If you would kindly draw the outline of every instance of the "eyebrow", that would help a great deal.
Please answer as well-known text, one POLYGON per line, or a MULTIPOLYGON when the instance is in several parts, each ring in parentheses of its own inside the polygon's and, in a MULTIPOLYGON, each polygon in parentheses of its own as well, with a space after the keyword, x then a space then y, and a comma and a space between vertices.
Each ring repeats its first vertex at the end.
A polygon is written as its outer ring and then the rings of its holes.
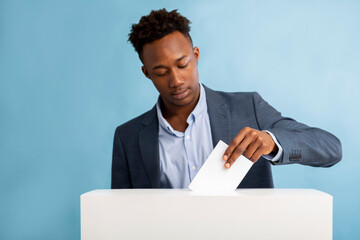
MULTIPOLYGON (((155 66, 151 69, 154 70, 160 68, 166 68, 166 66, 162 65, 159 65, 155 66)), ((180 61, 186 57, 189 57, 187 55, 183 55, 183 56, 177 59, 176 58, 176 62, 180 61)))

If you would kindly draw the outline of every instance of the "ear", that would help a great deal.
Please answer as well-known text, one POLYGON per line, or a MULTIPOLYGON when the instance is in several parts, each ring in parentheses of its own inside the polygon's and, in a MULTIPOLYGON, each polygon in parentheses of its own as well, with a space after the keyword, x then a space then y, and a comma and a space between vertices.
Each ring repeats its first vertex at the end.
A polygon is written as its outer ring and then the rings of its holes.
POLYGON ((146 77, 147 78, 151 80, 150 75, 149 75, 147 70, 146 70, 145 66, 142 66, 141 68, 143 73, 146 77))
POLYGON ((198 47, 194 47, 193 50, 193 52, 197 61, 198 62, 200 58, 200 52, 198 47))

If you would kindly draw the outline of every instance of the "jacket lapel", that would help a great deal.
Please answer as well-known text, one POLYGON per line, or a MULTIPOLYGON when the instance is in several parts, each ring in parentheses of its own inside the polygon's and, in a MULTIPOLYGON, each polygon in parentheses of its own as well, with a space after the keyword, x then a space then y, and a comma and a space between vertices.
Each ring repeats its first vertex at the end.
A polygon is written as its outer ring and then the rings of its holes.
POLYGON ((145 127, 139 134, 139 143, 141 155, 146 171, 149 177, 151 188, 159 188, 160 182, 160 170, 158 142, 158 122, 157 118, 156 107, 154 107, 148 114, 144 119, 143 123, 145 127))
POLYGON ((221 94, 210 89, 203 85, 205 89, 206 95, 207 105, 210 122, 211 131, 212 135, 213 146, 215 147, 219 140, 221 140, 228 144, 229 144, 231 140, 231 120, 230 111, 228 106, 221 94))

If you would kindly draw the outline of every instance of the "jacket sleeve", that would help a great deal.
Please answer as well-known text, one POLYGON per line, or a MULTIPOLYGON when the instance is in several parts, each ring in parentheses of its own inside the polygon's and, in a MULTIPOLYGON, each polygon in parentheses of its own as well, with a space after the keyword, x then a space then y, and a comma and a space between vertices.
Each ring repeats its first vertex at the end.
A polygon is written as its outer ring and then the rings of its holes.
POLYGON ((111 187, 112 189, 127 188, 132 188, 129 169, 128 164, 123 147, 121 141, 119 134, 119 129, 117 128, 115 132, 114 139, 113 147, 112 164, 112 168, 111 187))
POLYGON ((340 140, 330 133, 321 129, 307 126, 290 118, 283 117, 280 112, 279 112, 262 99, 260 95, 255 92, 253 95, 254 108, 258 124, 261 130, 268 130, 274 135, 282 147, 283 149, 283 153, 276 165, 296 163, 317 167, 329 167, 340 161, 342 157, 342 149, 340 140))

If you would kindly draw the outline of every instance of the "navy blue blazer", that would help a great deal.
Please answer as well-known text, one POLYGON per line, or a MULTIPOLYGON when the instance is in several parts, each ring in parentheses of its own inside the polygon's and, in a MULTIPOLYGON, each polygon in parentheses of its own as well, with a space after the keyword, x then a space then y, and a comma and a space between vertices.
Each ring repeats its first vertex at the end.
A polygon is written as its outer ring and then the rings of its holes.
MULTIPOLYGON (((284 117, 264 100, 257 92, 241 93, 229 93, 212 90, 204 86, 206 94, 207 104, 211 128, 213 145, 215 146, 220 139, 229 144, 242 128, 247 126, 259 130, 269 130, 277 139, 283 149, 283 153, 277 165, 295 163, 313 166, 329 167, 340 161, 342 156, 341 142, 333 135, 323 130, 307 126, 292 119, 284 117)), ((132 120, 118 127, 115 132, 113 151, 111 188, 160 188, 160 166, 158 142, 158 132, 159 127, 155 105, 151 110, 132 120)), ((271 162, 261 157, 252 167, 241 183, 237 188, 274 188, 271 169, 271 162)))

